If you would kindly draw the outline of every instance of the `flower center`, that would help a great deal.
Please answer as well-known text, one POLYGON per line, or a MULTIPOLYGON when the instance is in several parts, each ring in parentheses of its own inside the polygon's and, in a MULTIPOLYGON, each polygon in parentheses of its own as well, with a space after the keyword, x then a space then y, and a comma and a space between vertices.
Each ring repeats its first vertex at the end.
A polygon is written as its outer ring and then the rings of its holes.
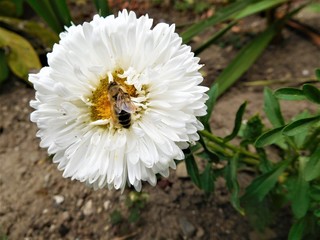
POLYGON ((123 70, 116 70, 111 74, 100 80, 98 87, 92 92, 92 96, 88 99, 91 103, 91 121, 105 120, 109 120, 113 123, 118 122, 119 115, 118 117, 119 112, 116 112, 115 107, 120 98, 117 98, 119 91, 127 97, 136 97, 137 93, 136 88, 132 85, 126 84, 126 78, 119 77, 119 75, 123 74, 123 70), (112 86, 116 86, 116 88, 110 88, 112 82, 112 86))

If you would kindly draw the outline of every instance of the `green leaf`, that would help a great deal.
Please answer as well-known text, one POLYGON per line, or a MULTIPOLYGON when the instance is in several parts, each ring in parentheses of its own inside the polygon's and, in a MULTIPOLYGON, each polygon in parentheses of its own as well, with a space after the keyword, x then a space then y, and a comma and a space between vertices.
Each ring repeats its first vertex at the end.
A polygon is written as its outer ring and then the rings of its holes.
POLYGON ((305 177, 306 172, 304 171, 305 165, 305 159, 303 158, 299 158, 299 174, 293 189, 293 198, 291 199, 292 203, 292 210, 294 214, 295 217, 299 219, 305 216, 308 210, 310 201, 309 194, 309 184, 305 179, 306 175, 305 177))
POLYGON ((36 0, 26 0, 26 1, 40 17, 42 17, 49 26, 57 33, 59 33, 63 31, 64 29, 62 24, 60 23, 49 2, 49 0, 40 0, 42 1, 36 0))
POLYGON ((70 26, 71 24, 72 19, 71 18, 70 12, 67 5, 66 0, 58 0, 60 1, 54 0, 49 0, 49 2, 54 13, 59 22, 60 26, 70 26))
POLYGON ((305 217, 298 220, 298 221, 291 226, 288 238, 288 240, 299 240, 303 239, 303 238, 306 233, 307 228, 308 224, 307 217, 305 217))
POLYGON ((305 100, 306 98, 302 90, 295 88, 282 88, 277 90, 276 90, 274 94, 277 98, 285 100, 305 100))
POLYGON ((256 3, 250 5, 245 8, 245 9, 235 16, 235 19, 240 19, 256 13, 261 12, 278 5, 282 3, 287 2, 287 0, 261 0, 256 3))
POLYGON ((245 127, 242 134, 243 134, 243 139, 242 146, 244 141, 248 144, 250 144, 254 142, 262 133, 264 126, 259 115, 255 115, 249 119, 245 125, 245 127))
POLYGON ((268 131, 264 133, 256 140, 255 145, 255 146, 260 148, 265 146, 273 144, 279 140, 279 139, 283 138, 282 133, 282 129, 283 131, 284 126, 282 126, 268 131))
POLYGON ((310 198, 315 201, 318 202, 320 202, 320 187, 319 183, 314 183, 316 184, 311 185, 310 190, 310 198))
POLYGON ((239 108, 236 114, 235 122, 234 123, 234 127, 232 133, 224 138, 223 141, 226 142, 230 141, 236 137, 240 129, 242 123, 242 119, 246 108, 247 102, 244 102, 239 108))
POLYGON ((207 93, 209 97, 209 98, 206 103, 207 109, 207 115, 204 116, 200 118, 200 120, 204 126, 207 131, 211 132, 210 128, 210 124, 209 123, 212 112, 218 96, 218 86, 217 84, 213 84, 210 89, 207 93))
POLYGON ((207 194, 213 192, 214 188, 214 178, 213 171, 212 167, 210 163, 208 163, 205 168, 205 169, 202 174, 201 172, 200 179, 200 183, 201 189, 203 189, 207 194))
POLYGON ((289 124, 283 129, 282 133, 288 136, 293 136, 300 133, 304 131, 308 131, 310 127, 319 122, 320 118, 320 115, 314 117, 306 118, 295 121, 289 124))
POLYGON ((320 104, 320 93, 319 89, 314 86, 310 84, 304 84, 303 87, 303 92, 304 94, 308 99, 309 100, 315 103, 320 104))
POLYGON ((264 87, 264 110, 267 117, 272 125, 276 128, 277 128, 285 124, 283 117, 281 113, 279 102, 273 94, 271 90, 271 89, 266 87, 265 89, 264 87))
POLYGON ((107 16, 111 14, 111 11, 109 7, 108 1, 104 0, 94 0, 95 5, 98 12, 100 16, 106 17, 107 16))
POLYGON ((191 153, 187 154, 185 154, 185 160, 187 171, 191 179, 195 184, 196 185, 200 188, 201 188, 201 184, 199 170, 194 158, 193 154, 191 153))
POLYGON ((25 34, 32 38, 36 39, 35 43, 36 42, 40 42, 42 48, 46 49, 51 49, 53 45, 59 41, 59 38, 57 34, 50 29, 34 21, 24 20, 19 19, 0 16, 0 23, 1 23, 8 26, 14 31, 25 34))
POLYGON ((189 42, 192 38, 193 37, 198 34, 205 30, 205 29, 218 23, 229 19, 236 13, 239 12, 245 7, 251 3, 255 1, 253 0, 241 0, 243 1, 238 1, 218 10, 213 16, 207 19, 200 21, 199 22, 194 24, 180 35, 183 39, 184 44, 185 43, 189 42))
POLYGON ((194 54, 197 55, 199 54, 207 48, 214 43, 225 34, 228 30, 232 28, 236 23, 235 21, 234 21, 230 23, 225 27, 219 31, 215 33, 206 41, 199 46, 194 50, 194 54))
POLYGON ((257 36, 247 45, 241 49, 237 55, 231 62, 218 77, 215 81, 215 83, 219 84, 219 96, 223 93, 239 79, 252 65, 262 53, 268 45, 277 32, 276 25, 270 25, 265 31, 261 33, 257 36))
POLYGON ((8 78, 9 74, 9 69, 7 64, 6 59, 5 51, 0 48, 0 86, 2 82, 3 82, 8 78))
POLYGON ((320 3, 312 2, 314 3, 309 4, 308 6, 308 10, 310 10, 317 13, 320 13, 320 3))
POLYGON ((312 153, 310 157, 308 162, 306 164, 304 171, 304 177, 306 181, 311 181, 319 177, 320 177, 320 148, 319 148, 314 152, 312 153))
POLYGON ((39 60, 38 56, 33 48, 30 43, 20 36, 12 32, 6 30, 0 27, 0 48, 5 47, 9 47, 9 53, 7 58, 9 67, 14 74, 23 79, 28 80, 28 73, 32 71, 37 71, 41 68, 41 64, 39 60))
MULTIPOLYGON (((316 69, 315 72, 316 77, 319 81, 320 79, 320 69, 316 69)), ((319 5, 320 5, 320 4, 319 3, 319 5)))
MULTIPOLYGON (((295 135, 294 137, 294 141, 299 149, 303 149, 305 143, 309 134, 309 132, 308 131, 304 131, 300 133, 295 135)), ((296 115, 292 120, 294 121, 306 118, 311 117, 311 114, 306 110, 296 115)))
POLYGON ((242 198, 243 201, 246 201, 248 199, 256 199, 256 201, 262 201, 265 197, 274 187, 279 177, 287 167, 288 165, 288 161, 284 161, 272 170, 266 173, 261 175, 255 179, 254 179, 252 183, 247 187, 245 195, 242 198))
POLYGON ((244 210, 240 205, 239 192, 240 190, 238 181, 237 176, 238 164, 239 156, 237 153, 229 162, 226 168, 225 167, 226 174, 225 178, 226 180, 228 189, 231 193, 231 203, 234 208, 241 214, 244 215, 244 210))

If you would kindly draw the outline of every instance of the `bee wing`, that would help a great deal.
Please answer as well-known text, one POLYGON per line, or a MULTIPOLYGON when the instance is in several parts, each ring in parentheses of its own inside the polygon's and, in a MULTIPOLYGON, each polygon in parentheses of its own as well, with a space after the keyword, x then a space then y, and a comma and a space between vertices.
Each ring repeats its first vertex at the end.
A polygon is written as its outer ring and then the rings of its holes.
POLYGON ((129 96, 126 95, 128 94, 123 93, 122 94, 118 94, 116 104, 116 110, 118 113, 122 111, 120 110, 123 110, 129 113, 133 113, 135 111, 135 107, 133 103, 131 101, 129 96))

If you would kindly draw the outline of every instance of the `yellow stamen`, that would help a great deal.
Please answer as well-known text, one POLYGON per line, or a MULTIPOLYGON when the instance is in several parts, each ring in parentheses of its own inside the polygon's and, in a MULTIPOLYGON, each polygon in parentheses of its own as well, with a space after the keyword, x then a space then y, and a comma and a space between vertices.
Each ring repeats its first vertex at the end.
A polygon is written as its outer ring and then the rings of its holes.
MULTIPOLYGON (((96 89, 92 94, 91 98, 89 98, 91 103, 92 103, 91 110, 91 117, 92 121, 103 120, 111 119, 115 117, 115 116, 112 103, 109 98, 108 87, 110 82, 107 76, 106 77, 100 80, 100 83, 96 89)), ((112 73, 113 81, 122 87, 125 92, 127 92, 130 96, 135 97, 137 96, 136 90, 134 86, 133 85, 129 85, 125 84, 126 78, 121 78, 117 75, 122 74, 123 74, 123 70, 116 70, 116 71, 112 73)))

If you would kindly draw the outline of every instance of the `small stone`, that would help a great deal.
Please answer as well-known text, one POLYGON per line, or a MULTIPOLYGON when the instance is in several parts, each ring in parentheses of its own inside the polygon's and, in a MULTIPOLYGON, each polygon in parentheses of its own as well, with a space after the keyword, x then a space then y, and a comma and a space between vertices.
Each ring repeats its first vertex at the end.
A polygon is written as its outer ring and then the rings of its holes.
POLYGON ((42 214, 45 214, 49 212, 47 208, 45 208, 42 212, 42 214))
POLYGON ((103 205, 104 209, 107 210, 110 208, 110 203, 112 203, 108 200, 104 202, 103 205))
POLYGON ((65 211, 62 213, 62 221, 66 221, 70 220, 70 216, 69 212, 65 211))
POLYGON ((177 164, 176 173, 177 177, 182 178, 186 178, 190 176, 188 175, 185 162, 179 162, 181 163, 177 164))
POLYGON ((45 188, 50 187, 51 183, 51 174, 46 174, 44 178, 44 187, 47 187, 45 188))
POLYGON ((195 226, 186 219, 186 217, 182 217, 178 219, 180 220, 179 221, 180 227, 182 231, 184 236, 188 238, 193 236, 194 235, 196 230, 195 226))
POLYGON ((64 202, 64 196, 60 195, 57 195, 53 196, 53 198, 56 204, 59 205, 64 202))
POLYGON ((93 212, 93 204, 92 200, 90 200, 84 205, 82 210, 84 215, 87 216, 91 215, 93 212))
POLYGON ((203 228, 201 227, 200 226, 197 230, 196 234, 196 238, 201 239, 202 239, 205 234, 205 232, 203 228))
POLYGON ((78 199, 76 205, 77 207, 81 207, 83 203, 83 199, 78 199))
POLYGON ((310 71, 306 69, 302 70, 302 75, 305 76, 309 76, 310 75, 310 71))

